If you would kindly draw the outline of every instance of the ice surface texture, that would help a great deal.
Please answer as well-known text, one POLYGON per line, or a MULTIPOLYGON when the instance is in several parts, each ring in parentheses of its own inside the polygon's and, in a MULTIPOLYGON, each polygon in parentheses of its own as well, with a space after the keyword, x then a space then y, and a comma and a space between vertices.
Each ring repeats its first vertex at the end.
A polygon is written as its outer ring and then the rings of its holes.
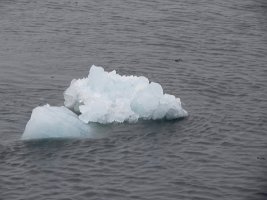
POLYGON ((187 116, 187 112, 182 108, 180 99, 168 94, 164 94, 161 85, 157 83, 151 82, 145 77, 129 76, 122 76, 115 73, 117 71, 107 72, 101 67, 97 67, 93 65, 90 70, 88 77, 72 81, 69 88, 64 92, 65 106, 59 107, 54 107, 47 105, 35 108, 32 113, 31 117, 26 126, 22 139, 26 140, 31 139, 52 138, 89 137, 94 134, 90 127, 87 123, 92 122, 96 122, 104 124, 115 122, 136 122, 139 118, 144 119, 174 119, 187 116))
POLYGON ((48 138, 62 138, 83 137, 87 136, 90 132, 89 126, 83 123, 77 116, 77 115, 65 107, 64 106, 60 107, 54 107, 47 105, 40 107, 36 107, 33 111, 30 119, 27 124, 24 132, 22 136, 23 140, 35 139, 48 138))
POLYGON ((164 118, 169 119, 174 119, 187 116, 187 112, 182 108, 180 99, 168 94, 164 94, 161 85, 154 82, 150 82, 146 77, 128 76, 122 76, 117 74, 115 70, 111 72, 106 72, 102 67, 98 67, 93 65, 90 70, 88 77, 72 81, 69 88, 64 92, 65 106, 79 115, 79 119, 86 123, 91 122, 97 122, 105 124, 115 122, 125 122, 123 121, 134 122, 140 118, 143 119, 160 119, 164 118))

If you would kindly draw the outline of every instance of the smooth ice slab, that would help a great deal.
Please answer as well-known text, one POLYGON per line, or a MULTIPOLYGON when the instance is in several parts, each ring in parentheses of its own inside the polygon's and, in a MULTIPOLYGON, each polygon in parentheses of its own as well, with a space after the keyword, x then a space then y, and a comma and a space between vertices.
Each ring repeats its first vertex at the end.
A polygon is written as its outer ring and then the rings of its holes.
POLYGON ((77 115, 65 107, 64 106, 60 107, 53 107, 48 105, 44 105, 46 106, 36 107, 32 112, 31 117, 27 124, 24 132, 21 139, 27 140, 31 139, 52 138, 69 138, 86 137, 90 134, 90 130, 88 125, 83 123, 77 116, 77 115))
POLYGON ((187 112, 182 108, 180 99, 168 94, 164 94, 163 90, 160 84, 154 82, 150 82, 146 77, 128 76, 122 76, 117 74, 115 70, 111 72, 106 72, 102 67, 98 67, 93 65, 90 70, 88 77, 72 81, 68 89, 64 92, 65 106, 75 112, 79 115, 79 119, 86 123, 91 122, 107 123, 128 121, 129 122, 136 122, 139 118, 144 119, 160 119, 164 118, 169 119, 174 119, 187 116, 187 112))

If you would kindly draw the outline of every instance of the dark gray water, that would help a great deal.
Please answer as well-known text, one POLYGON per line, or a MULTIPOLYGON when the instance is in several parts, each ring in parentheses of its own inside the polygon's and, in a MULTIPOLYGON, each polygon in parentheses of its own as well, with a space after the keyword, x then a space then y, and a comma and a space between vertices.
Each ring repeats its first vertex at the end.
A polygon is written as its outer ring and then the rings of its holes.
POLYGON ((0 170, 0 200, 90 199, 143 200, 211 199, 244 200, 267 199, 267 44, 267 2, 263 0, 204 0, 182 1, 168 0, 135 1, 121 0, 104 1, 68 0, 0 0, 0 170), (63 105, 63 93, 72 79, 87 76, 89 67, 93 64, 103 66, 107 70, 115 69, 121 74, 147 76, 150 80, 161 83, 165 91, 181 98, 190 115, 187 119, 179 121, 142 122, 135 124, 110 125, 102 128, 108 134, 102 139, 52 140, 24 142, 19 139, 34 107, 48 103, 55 105, 63 105))

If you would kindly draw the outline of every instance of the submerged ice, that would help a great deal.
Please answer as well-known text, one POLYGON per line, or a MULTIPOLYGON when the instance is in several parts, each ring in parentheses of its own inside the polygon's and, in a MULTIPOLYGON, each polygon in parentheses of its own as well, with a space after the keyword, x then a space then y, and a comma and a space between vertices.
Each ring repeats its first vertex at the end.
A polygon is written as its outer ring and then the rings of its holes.
POLYGON ((86 123, 91 122, 107 123, 128 121, 129 122, 136 122, 139 118, 144 119, 160 119, 164 118, 169 119, 174 119, 187 116, 187 112, 182 108, 180 99, 168 94, 164 94, 161 85, 154 82, 150 82, 146 77, 128 76, 122 76, 117 74, 115 70, 111 72, 106 72, 102 67, 98 67, 93 65, 90 70, 88 77, 83 79, 73 80, 70 85, 64 93, 65 106, 75 112, 79 115, 79 119, 86 123))
POLYGON ((118 122, 135 122, 139 119, 143 119, 147 120, 152 119, 174 119, 187 116, 187 112, 182 108, 180 99, 170 94, 164 94, 163 90, 160 84, 150 81, 145 77, 118 75, 115 70, 111 72, 106 72, 102 67, 98 67, 93 65, 90 70, 88 77, 83 79, 73 80, 64 93, 65 106, 57 107, 48 105, 36 107, 33 111, 31 117, 26 126, 23 134, 22 139, 26 140, 30 139, 53 138, 82 137, 89 137, 94 133, 88 123, 93 122, 97 122, 103 124, 118 122))

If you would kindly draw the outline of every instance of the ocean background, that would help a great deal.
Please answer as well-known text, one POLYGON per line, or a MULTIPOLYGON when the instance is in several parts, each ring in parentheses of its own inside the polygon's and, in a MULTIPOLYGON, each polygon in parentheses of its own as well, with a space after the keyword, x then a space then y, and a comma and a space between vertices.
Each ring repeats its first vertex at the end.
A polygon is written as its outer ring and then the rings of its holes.
POLYGON ((135 0, 0 0, 0 200, 7 200, 108 200, 215 200, 267 200, 267 24, 267 0, 167 0, 163 1, 155 0, 144 1, 135 0), (81 139, 43 140, 27 142, 19 140, 34 107, 48 103, 55 106, 63 105, 63 93, 73 78, 87 77, 89 68, 92 64, 103 66, 107 71, 116 70, 119 74, 145 76, 152 81, 160 83, 166 92, 181 98, 184 107, 189 113, 189 117, 183 120, 165 121, 142 121, 135 124, 115 124, 103 126, 103 137, 95 139, 81 139))

